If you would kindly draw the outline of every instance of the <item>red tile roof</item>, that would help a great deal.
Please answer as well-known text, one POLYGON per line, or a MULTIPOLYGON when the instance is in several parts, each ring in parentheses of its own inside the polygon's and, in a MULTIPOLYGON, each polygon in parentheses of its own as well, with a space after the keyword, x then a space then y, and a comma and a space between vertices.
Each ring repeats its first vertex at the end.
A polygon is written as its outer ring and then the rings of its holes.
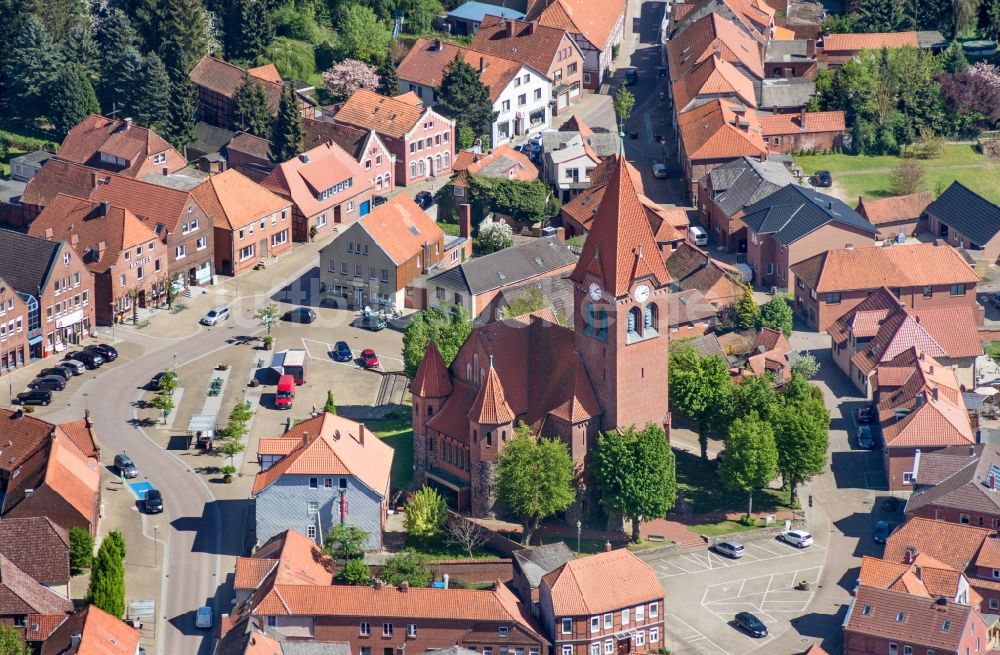
POLYGON ((277 165, 274 169, 261 183, 264 187, 283 197, 291 199, 303 216, 312 217, 372 188, 372 182, 358 162, 338 145, 332 142, 320 145, 286 162, 277 165), (319 199, 320 193, 346 181, 352 181, 350 186, 324 200, 319 199))
POLYGON ((678 128, 685 155, 688 160, 723 159, 733 159, 743 156, 761 157, 766 156, 767 152, 756 113, 732 101, 722 100, 714 100, 679 115, 678 128))
POLYGON ((556 616, 590 616, 655 601, 662 601, 664 593, 658 577, 651 567, 625 548, 568 561, 544 576, 541 584, 549 589, 553 611, 556 616))
POLYGON ((678 112, 686 111, 696 99, 703 96, 711 98, 722 97, 737 99, 748 107, 756 107, 756 97, 752 81, 729 62, 714 53, 709 57, 705 58, 679 79, 673 82, 672 88, 675 107, 678 112))
POLYGON ((915 374, 898 390, 880 399, 877 406, 883 440, 887 448, 894 447, 908 448, 965 445, 975 443, 975 437, 971 428, 967 411, 961 395, 954 392, 958 385, 951 370, 938 364, 934 365, 931 360, 917 361, 914 366, 915 374), (941 386, 954 391, 950 394, 940 391, 941 386), (929 378, 932 373, 936 379, 929 378))
POLYGON ((96 440, 89 417, 74 421, 58 424, 56 431, 57 436, 61 433, 71 440, 80 450, 86 457, 100 457, 100 448, 96 440))
POLYGON ((100 473, 95 462, 82 454, 72 441, 66 439, 52 438, 43 482, 59 495, 92 525, 96 524, 100 494, 100 473))
POLYGON ((804 126, 800 114, 757 114, 764 137, 773 136, 808 133, 813 134, 832 132, 843 132, 846 128, 844 111, 824 111, 822 112, 806 112, 804 126))
POLYGON ((427 347, 423 358, 417 370, 410 387, 411 395, 423 398, 443 398, 451 394, 453 390, 449 373, 435 341, 431 340, 427 347))
POLYGON ((237 557, 235 565, 234 585, 234 589, 243 590, 252 590, 257 588, 261 583, 274 569, 277 563, 275 560, 243 557, 237 557))
MULTIPOLYGON (((397 67, 397 73, 400 80, 412 81, 427 87, 436 88, 441 84, 446 67, 459 56, 467 63, 480 72, 479 77, 483 84, 488 87, 491 99, 496 100, 525 64, 436 40, 418 39, 414 45, 397 67)), ((537 75, 545 76, 547 71, 535 71, 537 75)))
POLYGON ((239 67, 211 56, 205 55, 190 73, 189 77, 193 83, 230 99, 234 98, 238 89, 249 74, 259 83, 268 99, 270 106, 276 111, 280 103, 282 85, 280 75, 275 80, 276 68, 272 72, 273 67, 265 66, 245 71, 239 67))
POLYGON ((258 79, 281 84, 283 81, 281 75, 274 64, 267 64, 265 65, 247 69, 247 74, 258 79))
POLYGON ((956 651, 974 611, 970 606, 947 601, 941 604, 937 600, 907 593, 864 586, 860 586, 856 591, 853 608, 844 626, 845 632, 867 635, 887 640, 900 641, 921 646, 949 651, 956 651), (952 626, 949 630, 942 630, 945 620, 952 626), (872 608, 866 613, 862 609, 866 607, 872 608))
POLYGON ((48 445, 50 436, 56 427, 52 424, 19 411, 0 409, 0 466, 0 470, 5 471, 9 474, 18 468, 31 457, 40 452, 48 445))
POLYGON ((304 535, 293 530, 287 530, 272 537, 266 542, 249 558, 238 558, 234 582, 235 589, 255 589, 264 585, 263 592, 269 591, 275 584, 319 586, 331 584, 335 573, 335 564, 332 558, 322 552, 313 540, 304 535))
POLYGON ((918 219, 927 207, 934 199, 933 195, 927 191, 913 194, 868 200, 861 199, 857 207, 858 212, 876 226, 903 221, 918 219))
POLYGON ((161 137, 153 131, 124 120, 106 118, 98 115, 90 115, 70 130, 63 142, 56 156, 67 161, 113 170, 123 175, 136 176, 144 164, 154 165, 146 159, 160 153, 166 156, 165 162, 156 164, 156 173, 165 167, 171 173, 187 167, 187 160, 161 137), (128 165, 124 168, 102 161, 100 153, 104 153, 126 160, 128 165))
MULTIPOLYGON (((517 61, 524 62, 543 74, 547 74, 550 68, 556 61, 556 57, 567 34, 563 28, 550 26, 491 15, 487 15, 479 25, 470 49, 517 61)), ((571 37, 567 42, 582 56, 571 37)))
POLYGON ((118 618, 105 612, 94 605, 90 605, 75 614, 64 622, 42 645, 41 655, 135 655, 138 651, 140 640, 139 631, 118 618), (78 643, 73 644, 78 637, 78 643))
POLYGON ((588 273, 594 273, 606 291, 616 298, 627 295, 634 283, 644 278, 651 278, 656 286, 664 286, 671 281, 660 254, 643 205, 630 175, 623 156, 618 156, 619 165, 611 175, 579 260, 571 278, 581 284, 588 273))
POLYGON ((710 57, 717 56, 724 60, 745 70, 745 74, 759 80, 763 79, 763 57, 760 44, 751 36, 716 12, 712 12, 694 22, 667 42, 667 59, 669 66, 671 80, 675 82, 685 76, 700 62, 710 57))
POLYGON ((233 169, 229 169, 221 173, 210 177, 203 183, 192 190, 192 194, 212 219, 215 227, 225 230, 237 230, 261 219, 290 209, 289 201, 275 194, 233 169))
POLYGON ((341 105, 335 116, 337 121, 371 130, 391 138, 404 139, 418 123, 424 120, 428 109, 391 97, 382 95, 361 87, 341 105))
POLYGON ((886 543, 883 559, 893 561, 904 562, 907 548, 915 548, 918 553, 925 553, 957 570, 964 571, 975 558, 983 544, 995 532, 990 529, 961 524, 915 517, 910 519, 893 531, 886 543))
POLYGON ((876 50, 883 48, 896 48, 906 46, 919 47, 917 34, 914 30, 907 32, 885 33, 849 33, 831 34, 824 37, 822 47, 823 52, 840 54, 858 52, 865 49, 876 50))
POLYGON ((486 377, 468 413, 468 419, 481 425, 499 425, 513 422, 516 417, 506 400, 501 382, 491 362, 486 377))
POLYGON ((580 34, 599 50, 604 50, 607 44, 615 37, 614 28, 626 13, 626 3, 622 0, 541 0, 528 9, 527 20, 537 20, 540 25, 561 29, 572 34, 580 34))
POLYGON ((69 545, 68 531, 54 523, 48 517, 38 517, 16 518, 7 517, 0 521, 0 552, 19 568, 40 583, 48 586, 66 584, 70 579, 69 545))
POLYGON ((358 221, 361 227, 394 264, 401 266, 422 253, 426 245, 436 243, 443 238, 443 232, 436 222, 407 194, 400 193, 358 221))
POLYGON ((72 601, 49 589, 43 585, 17 566, 7 557, 0 555, 0 615, 5 616, 34 614, 51 615, 67 614, 73 611, 72 601))

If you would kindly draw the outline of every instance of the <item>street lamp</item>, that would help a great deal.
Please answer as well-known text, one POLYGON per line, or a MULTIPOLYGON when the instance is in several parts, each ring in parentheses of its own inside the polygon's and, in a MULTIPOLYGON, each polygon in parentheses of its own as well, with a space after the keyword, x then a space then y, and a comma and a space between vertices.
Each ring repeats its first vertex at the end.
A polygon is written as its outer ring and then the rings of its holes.
POLYGON ((173 359, 173 370, 176 374, 177 366, 176 361, 177 357, 177 353, 173 351, 172 355, 173 359))
POLYGON ((158 558, 157 547, 158 539, 157 541, 158 529, 159 528, 158 524, 154 524, 153 528, 154 532, 154 569, 158 564, 158 558))
POLYGON ((582 524, 579 518, 576 522, 577 534, 577 552, 579 553, 581 550, 581 538, 582 524))

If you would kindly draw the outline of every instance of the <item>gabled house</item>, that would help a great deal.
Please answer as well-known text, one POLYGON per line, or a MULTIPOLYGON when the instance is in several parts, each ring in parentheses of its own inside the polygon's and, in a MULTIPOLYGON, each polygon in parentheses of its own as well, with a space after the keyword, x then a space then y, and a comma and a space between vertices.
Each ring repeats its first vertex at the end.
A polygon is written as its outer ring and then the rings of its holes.
POLYGON ((150 129, 134 125, 132 119, 112 119, 97 115, 90 115, 70 130, 56 154, 59 159, 116 173, 128 177, 140 179, 149 173, 160 174, 174 173, 186 167, 188 161, 165 140, 150 129))
POLYGON ((393 449, 384 443, 362 425, 327 412, 296 425, 279 438, 261 438, 257 454, 262 469, 256 476, 252 490, 255 499, 257 540, 264 541, 286 530, 301 531, 318 544, 324 543, 327 530, 341 522, 343 504, 347 502, 347 524, 365 530, 369 536, 365 549, 379 549, 382 545, 382 534, 387 517, 393 449), (306 507, 305 514, 289 513, 288 507, 306 507))
POLYGON ((539 617, 555 651, 567 655, 589 655, 596 652, 608 652, 621 654, 655 652, 665 643, 665 599, 662 585, 652 568, 626 549, 618 549, 568 561, 544 576, 539 589, 539 617))
POLYGON ((368 307, 379 309, 391 307, 403 308, 409 288, 415 279, 450 259, 446 258, 445 235, 435 221, 415 203, 409 195, 401 193, 352 225, 320 250, 320 281, 326 288, 328 297, 340 300, 353 310, 368 307))
POLYGON ((307 150, 329 141, 335 142, 346 152, 352 154, 358 163, 362 166, 373 182, 375 193, 390 193, 395 186, 396 175, 396 157, 374 129, 364 129, 341 123, 336 123, 329 120, 305 119, 303 123, 305 132, 305 145, 307 150))
POLYGON ((980 599, 977 593, 970 589, 969 581, 961 571, 927 554, 918 552, 900 562, 885 560, 863 555, 859 576, 859 585, 881 589, 885 589, 935 599, 943 598, 949 602, 978 608, 980 599))
POLYGON ((893 49, 908 46, 915 48, 920 47, 917 31, 907 31, 903 32, 879 33, 842 33, 826 35, 822 40, 817 58, 828 67, 839 67, 857 55, 863 50, 870 50, 893 49))
POLYGON ((672 278, 671 289, 674 293, 689 290, 697 290, 703 295, 706 301, 719 308, 735 304, 744 294, 745 285, 739 271, 731 265, 712 258, 709 254, 687 241, 682 241, 666 260, 666 267, 672 278))
POLYGON ((513 551, 512 556, 514 565, 512 585, 523 603, 528 604, 532 607, 533 614, 538 615, 539 590, 544 576, 568 562, 576 558, 576 555, 562 540, 551 544, 541 545, 513 551))
POLYGON ((757 107, 757 100, 752 79, 739 70, 730 62, 713 52, 711 56, 699 61, 688 71, 673 82, 671 90, 675 110, 674 119, 676 125, 677 117, 687 111, 714 99, 722 99, 742 104, 748 107, 757 107))
POLYGON ((967 250, 972 257, 988 264, 996 263, 1000 254, 1000 208, 955 180, 940 196, 926 207, 927 227, 934 236, 951 245, 967 250))
POLYGON ((698 209, 700 221, 729 252, 747 252, 746 227, 742 220, 746 208, 781 188, 794 183, 794 179, 787 167, 775 160, 761 160, 749 157, 741 157, 717 166, 699 180, 698 209))
MULTIPOLYGON (((904 514, 909 519, 917 517, 988 528, 995 531, 1000 528, 1000 449, 992 445, 979 443, 971 446, 955 446, 921 454, 914 464, 913 492, 904 507, 904 514)), ((995 591, 1000 592, 1000 584, 995 591)), ((1000 593, 993 596, 1000 598, 1000 593)))
POLYGON ((133 626, 93 605, 89 605, 74 614, 61 623, 42 645, 39 655, 64 655, 70 653, 81 655, 92 653, 100 653, 104 655, 140 655, 144 651, 140 646, 140 631, 133 626))
POLYGON ((690 3, 679 3, 669 17, 670 23, 668 30, 673 38, 685 30, 692 24, 711 14, 716 14, 735 25, 761 43, 766 45, 775 35, 775 9, 760 0, 698 0, 690 3))
MULTIPOLYGON (((671 81, 675 83, 690 73, 702 61, 715 57, 728 62, 750 79, 758 81, 764 79, 763 56, 763 47, 757 38, 716 12, 709 12, 687 25, 683 29, 667 42, 667 59, 671 81)), ((675 111, 679 113, 680 109, 675 106, 675 111)))
POLYGON ((899 235, 914 236, 918 233, 927 231, 926 209, 935 200, 930 192, 920 192, 912 194, 867 200, 860 196, 856 211, 877 227, 879 239, 896 239, 899 235))
MULTIPOLYGON (((789 80, 793 79, 815 81, 817 66, 816 40, 811 38, 804 39, 772 39, 766 43, 764 62, 764 69, 765 79, 789 80)), ((762 103, 763 108, 769 106, 762 103)))
POLYGON ((25 573, 44 586, 63 596, 69 597, 70 566, 68 530, 59 526, 46 516, 24 518, 5 518, 0 521, 0 554, 25 573))
POLYGON ((88 268, 93 279, 95 319, 99 325, 110 325, 137 314, 139 308, 166 305, 169 280, 166 246, 149 226, 129 210, 106 201, 100 202, 59 194, 31 224, 28 235, 70 244, 88 268))
POLYGON ((526 63, 549 78, 552 83, 553 116, 563 113, 580 98, 584 71, 584 56, 576 42, 564 28, 543 25, 536 21, 525 21, 494 15, 486 15, 481 22, 471 45, 472 50, 526 63))
POLYGON ((30 181, 41 169, 45 162, 54 157, 53 153, 43 150, 38 150, 15 157, 10 160, 10 175, 12 180, 24 182, 30 181))
MULTIPOLYGON (((261 183, 275 167, 269 156, 270 144, 269 140, 244 132, 235 135, 226 145, 225 153, 229 168, 233 168, 256 182, 261 183)), ((304 119, 304 126, 309 124, 304 119)))
POLYGON ((26 300, 19 295, 14 287, 0 277, 0 376, 5 375, 23 366, 30 361, 31 357, 29 338, 30 328, 29 308, 26 300))
POLYGON ((803 186, 787 185, 745 208, 743 221, 747 227, 748 248, 747 262, 753 270, 755 283, 791 289, 795 284, 795 264, 831 249, 849 246, 874 245, 875 228, 840 200, 803 186))
POLYGON ((495 115, 489 144, 494 147, 506 143, 512 139, 545 129, 549 126, 551 117, 552 83, 543 71, 539 71, 529 64, 461 47, 435 39, 419 39, 396 68, 401 90, 414 92, 423 102, 425 107, 433 107, 435 101, 434 94, 442 81, 446 67, 459 56, 479 73, 480 80, 488 88, 495 115))
POLYGON ((731 160, 746 157, 766 159, 767 151, 756 112, 734 101, 716 99, 696 107, 678 116, 678 149, 684 180, 694 205, 698 206, 700 202, 698 195, 698 181, 716 167, 731 160))
POLYGON ((669 336, 671 340, 700 337, 714 330, 717 323, 719 309, 707 301, 702 293, 695 289, 672 293, 668 298, 669 336))
POLYGON ((791 378, 792 371, 791 358, 792 349, 784 335, 780 330, 765 327, 761 329, 756 336, 746 360, 745 366, 741 366, 735 371, 736 377, 740 378, 750 375, 758 377, 763 377, 768 374, 773 375, 775 386, 781 386, 791 378))
POLYGON ((759 119, 764 140, 770 152, 781 153, 792 153, 810 150, 828 151, 843 146, 843 136, 847 131, 844 111, 832 111, 808 112, 803 109, 797 114, 783 113, 760 114, 759 119))
POLYGON ((276 166, 260 184, 268 190, 291 201, 293 217, 292 240, 302 242, 324 237, 341 228, 341 224, 349 224, 368 214, 372 208, 373 183, 359 163, 338 145, 328 141, 276 166))
POLYGON ((592 185, 590 174, 602 160, 590 143, 592 138, 581 133, 571 133, 558 132, 543 135, 544 164, 543 168, 546 182, 554 189, 563 201, 570 200, 581 191, 588 188, 592 185))
POLYGON ((526 20, 536 22, 541 26, 564 30, 575 41, 583 56, 583 76, 582 83, 585 88, 595 89, 604 83, 614 64, 614 49, 624 40, 627 3, 622 0, 537 0, 528 9, 526 20))
POLYGON ((525 182, 537 180, 540 172, 527 155, 505 144, 485 153, 466 150, 457 152, 454 166, 455 174, 450 183, 452 191, 457 203, 469 203, 470 176, 498 179, 515 180, 525 182))
MULTIPOLYGON (((417 97, 410 93, 395 97, 384 96, 366 89, 359 89, 339 107, 335 115, 336 122, 375 132, 395 158, 394 172, 389 181, 397 185, 406 186, 441 175, 450 175, 455 154, 455 122, 430 109, 433 92, 417 97)), ((383 165, 377 152, 370 166, 366 162, 365 171, 383 165)), ((386 190, 386 180, 383 173, 382 189, 386 190)))
POLYGON ((296 585, 323 586, 332 584, 336 569, 335 561, 320 548, 314 540, 297 531, 290 529, 271 536, 249 557, 236 557, 233 587, 237 604, 243 603, 263 585, 296 585))
POLYGON ((236 276, 255 267, 258 263, 284 255, 292 250, 292 214, 290 201, 273 193, 235 170, 229 170, 211 177, 191 192, 212 221, 214 230, 214 267, 219 273, 236 276))
POLYGON ((52 628, 64 621, 74 608, 73 602, 68 598, 48 588, 33 578, 4 555, 0 554, 0 623, 13 628, 25 642, 35 647, 49 636, 52 628))
POLYGON ((791 270, 795 277, 795 310, 815 329, 822 331, 856 305, 882 287, 888 287, 900 302, 912 310, 935 306, 967 306, 973 308, 977 324, 981 322, 975 290, 980 277, 957 251, 939 241, 932 243, 856 248, 851 245, 845 248, 834 247, 792 265, 791 270))
POLYGON ((930 307, 908 310, 888 288, 881 287, 842 316, 826 329, 830 335, 834 362, 867 398, 878 385, 876 377, 881 366, 890 362, 899 354, 914 347, 954 370, 960 384, 972 388, 975 358, 983 354, 974 310, 968 305, 930 307))

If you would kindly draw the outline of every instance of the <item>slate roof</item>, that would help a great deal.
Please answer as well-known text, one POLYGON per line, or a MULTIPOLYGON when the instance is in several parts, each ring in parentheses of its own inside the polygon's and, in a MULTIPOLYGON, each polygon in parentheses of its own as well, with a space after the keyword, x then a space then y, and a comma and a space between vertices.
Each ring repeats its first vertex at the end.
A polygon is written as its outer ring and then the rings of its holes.
POLYGON ((3 255, 0 259, 0 277, 17 291, 34 296, 38 295, 39 290, 45 288, 53 267, 59 260, 64 243, 60 241, 52 241, 5 229, 0 229, 0 251, 3 255))
POLYGON ((806 56, 807 50, 807 43, 805 39, 793 39, 791 40, 772 40, 768 43, 765 56, 765 62, 772 63, 778 63, 804 61, 815 61, 815 57, 811 58, 806 56))
POLYGON ((937 199, 926 207, 926 213, 935 217, 950 228, 966 237, 976 244, 985 245, 1000 232, 1000 206, 995 205, 955 180, 937 199))
MULTIPOLYGON (((508 14, 509 10, 501 9, 506 17, 500 18, 497 6, 492 6, 492 10, 482 20, 470 47, 474 50, 526 63, 541 72, 547 73, 554 62, 566 33, 563 29, 519 20, 508 14)), ((574 49, 579 50, 572 38, 568 40, 574 49)))
POLYGON ((747 206, 756 202, 786 185, 794 183, 794 179, 787 167, 778 162, 768 160, 762 161, 749 157, 740 157, 715 168, 706 175, 710 180, 713 194, 711 199, 725 215, 732 216, 747 206))
POLYGON ((531 587, 539 587, 543 577, 548 573, 576 557, 573 551, 563 542, 559 541, 551 544, 537 546, 513 551, 512 556, 516 564, 521 570, 531 587))
POLYGON ((838 199, 799 185, 788 185, 747 207, 743 221, 750 229, 759 234, 770 234, 781 244, 788 245, 829 223, 834 222, 875 235, 875 228, 855 211, 838 199))
POLYGON ((816 89, 814 81, 803 78, 783 78, 779 79, 764 79, 757 85, 759 101, 758 106, 763 110, 771 110, 775 108, 797 108, 802 107, 815 95, 816 89))
POLYGON ((8 518, 0 519, 0 553, 13 563, 20 569, 43 585, 59 585, 66 584, 70 578, 69 547, 68 531, 54 523, 47 517, 8 518))
POLYGON ((566 245, 553 236, 535 239, 480 257, 473 258, 456 267, 430 277, 427 282, 429 289, 437 282, 450 288, 463 289, 469 294, 478 295, 489 291, 553 272, 576 263, 577 257, 566 245))
POLYGON ((990 487, 990 473, 996 474, 995 487, 1000 488, 1000 448, 992 445, 978 444, 972 446, 955 446, 928 453, 921 453, 919 464, 915 471, 917 489, 913 492, 906 505, 903 513, 910 514, 928 506, 954 509, 965 512, 989 515, 1000 513, 1000 489, 990 487))
POLYGON ((328 120, 304 118, 303 125, 305 132, 305 149, 310 149, 328 141, 334 141, 346 152, 352 155, 355 159, 360 161, 365 153, 365 147, 372 132, 370 129, 365 129, 342 123, 338 123, 328 120))
POLYGON ((237 133, 233 131, 211 125, 203 121, 197 121, 195 141, 187 146, 188 156, 193 159, 205 155, 221 152, 237 133))
POLYGON ((626 549, 622 548, 568 561, 543 577, 542 584, 550 589, 553 612, 558 616, 589 616, 655 601, 662 601, 664 592, 656 574, 650 566, 626 549))
POLYGON ((739 280, 737 272, 728 266, 712 258, 706 253, 689 242, 683 240, 666 260, 666 267, 673 280, 672 288, 679 290, 696 289, 702 292, 710 301, 725 304, 736 301, 742 294, 743 285, 739 280), (714 290, 721 282, 727 290, 724 296, 719 297, 714 290))
POLYGON ((701 356, 706 357, 716 355, 722 357, 724 361, 729 361, 716 334, 712 332, 696 338, 682 340, 683 342, 696 350, 701 356))

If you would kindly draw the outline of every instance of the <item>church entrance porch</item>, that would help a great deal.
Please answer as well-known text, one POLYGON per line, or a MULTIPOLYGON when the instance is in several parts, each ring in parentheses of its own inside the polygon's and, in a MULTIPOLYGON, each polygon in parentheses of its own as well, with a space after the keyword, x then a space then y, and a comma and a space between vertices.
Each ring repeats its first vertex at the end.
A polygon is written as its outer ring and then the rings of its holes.
POLYGON ((450 508, 459 512, 468 510, 470 503, 470 485, 456 476, 439 468, 430 468, 426 474, 426 485, 437 490, 450 508))

